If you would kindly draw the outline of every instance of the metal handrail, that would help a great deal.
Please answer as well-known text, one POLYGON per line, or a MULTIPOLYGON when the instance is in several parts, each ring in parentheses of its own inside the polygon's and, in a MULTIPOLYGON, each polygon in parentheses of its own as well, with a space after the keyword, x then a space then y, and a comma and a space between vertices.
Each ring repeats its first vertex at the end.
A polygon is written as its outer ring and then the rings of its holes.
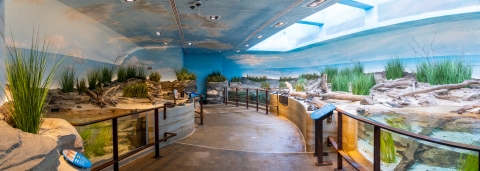
MULTIPOLYGON (((167 107, 172 107, 176 105, 174 104, 172 105, 165 105, 148 109, 141 110, 137 111, 109 117, 104 118, 82 123, 68 122, 73 126, 84 126, 93 124, 105 121, 112 120, 112 131, 113 137, 112 135, 113 149, 113 159, 98 166, 92 169, 92 171, 96 171, 101 170, 110 166, 114 165, 113 170, 118 171, 119 169, 119 162, 124 159, 141 151, 149 147, 155 146, 155 154, 154 158, 158 159, 161 158, 159 151, 159 142, 165 142, 169 139, 177 135, 176 133, 168 132, 164 132, 164 136, 161 140, 159 137, 160 133, 159 132, 159 109, 163 108, 163 119, 165 120, 167 116, 167 107), (154 111, 155 126, 154 127, 155 137, 155 141, 137 148, 119 157, 118 146, 118 118, 139 114, 150 111, 154 111)), ((203 104, 200 99, 200 112, 198 112, 201 116, 201 126, 203 123, 203 104)))

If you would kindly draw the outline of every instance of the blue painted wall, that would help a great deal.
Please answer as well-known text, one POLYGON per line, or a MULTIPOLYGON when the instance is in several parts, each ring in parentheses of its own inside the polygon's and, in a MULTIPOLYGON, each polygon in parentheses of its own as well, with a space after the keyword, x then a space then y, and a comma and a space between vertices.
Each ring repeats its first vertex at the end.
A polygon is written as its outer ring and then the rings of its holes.
POLYGON ((205 84, 206 80, 208 74, 212 73, 214 71, 219 71, 225 74, 225 70, 229 70, 228 68, 224 68, 222 62, 224 56, 220 54, 184 54, 184 67, 193 72, 197 74, 197 92, 205 94, 206 92, 206 88, 205 84))

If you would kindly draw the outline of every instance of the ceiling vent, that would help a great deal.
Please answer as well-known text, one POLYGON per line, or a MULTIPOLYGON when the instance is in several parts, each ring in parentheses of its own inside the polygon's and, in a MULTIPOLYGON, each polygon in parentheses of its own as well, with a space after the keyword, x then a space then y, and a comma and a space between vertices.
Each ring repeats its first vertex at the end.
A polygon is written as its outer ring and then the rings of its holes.
POLYGON ((307 3, 302 7, 311 8, 315 8, 319 6, 325 2, 327 1, 325 0, 315 0, 311 1, 307 3))

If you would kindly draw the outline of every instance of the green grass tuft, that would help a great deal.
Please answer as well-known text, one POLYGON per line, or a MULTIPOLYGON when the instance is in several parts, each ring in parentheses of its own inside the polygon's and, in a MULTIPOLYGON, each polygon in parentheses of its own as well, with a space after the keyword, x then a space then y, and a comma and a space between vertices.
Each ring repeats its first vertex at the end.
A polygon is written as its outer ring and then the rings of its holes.
POLYGON ((393 138, 391 133, 386 131, 383 131, 382 129, 381 134, 380 147, 380 151, 381 157, 380 155, 381 161, 382 161, 386 163, 395 163, 396 161, 396 152, 395 150, 393 138))
POLYGON ((75 69, 72 65, 72 67, 65 68, 62 72, 60 76, 60 84, 62 91, 62 92, 66 93, 75 91, 74 90, 75 69))
POLYGON ((355 75, 352 80, 352 94, 359 95, 369 95, 370 93, 370 89, 375 85, 375 81, 374 76, 373 74, 357 74, 359 75, 355 75))
POLYGON ((248 74, 246 78, 251 81, 256 82, 263 82, 267 80, 267 78, 268 77, 264 76, 259 77, 261 76, 250 76, 248 74))
POLYGON ((461 60, 457 60, 453 61, 454 60, 445 59, 445 60, 435 63, 422 62, 416 66, 416 77, 419 82, 426 82, 431 85, 454 84, 460 83, 471 78, 473 70, 473 66, 471 63, 467 63, 461 60))
POLYGON ((356 63, 352 66, 341 69, 333 79, 329 78, 332 84, 332 91, 337 91, 350 92, 350 88, 349 85, 351 82, 351 90, 352 94, 361 95, 366 95, 370 94, 370 90, 375 84, 375 80, 373 74, 367 74, 363 73, 364 68, 362 64, 360 63, 356 63))
POLYGON ((138 71, 136 67, 134 66, 127 66, 126 69, 126 80, 127 80, 131 78, 136 78, 137 76, 137 71, 138 71))
POLYGON ((295 85, 294 86, 294 87, 297 93, 298 92, 304 92, 305 90, 306 83, 306 79, 302 77, 299 77, 295 85))
POLYGON ((227 80, 227 78, 226 77, 222 75, 220 71, 213 71, 212 73, 207 76, 207 82, 223 82, 227 80))
POLYGON ((77 91, 79 94, 79 95, 83 93, 86 93, 88 88, 87 88, 85 79, 82 78, 79 82, 78 78, 77 76, 76 81, 76 85, 77 91))
POLYGON ((98 83, 111 83, 112 81, 114 70, 115 69, 105 66, 97 68, 98 78, 98 83))
POLYGON ((310 73, 312 74, 308 73, 306 74, 302 74, 298 77, 300 77, 304 78, 308 80, 312 80, 320 78, 320 75, 319 75, 315 73, 310 73))
POLYGON ((144 83, 135 83, 133 84, 127 85, 123 90, 123 97, 141 98, 147 98, 148 96, 148 86, 144 83))
MULTIPOLYGON (((5 56, 5 76, 11 96, 7 95, 7 88, 3 87, 4 92, 8 100, 11 104, 8 109, 12 116, 14 122, 14 126, 22 131, 37 134, 44 117, 44 109, 48 93, 50 86, 54 79, 56 72, 64 58, 60 60, 55 60, 55 55, 50 52, 51 45, 48 38, 44 38, 43 43, 40 39, 40 36, 34 30, 32 37, 31 47, 26 49, 17 47, 15 46, 6 48, 7 53, 5 56)), ((11 40, 14 41, 13 34, 11 40)))
POLYGON ((340 75, 336 75, 332 80, 331 78, 331 83, 332 91, 336 91, 349 92, 349 87, 348 83, 352 81, 353 76, 352 75, 348 75, 338 74, 340 75))
POLYGON ((261 83, 261 88, 266 89, 270 88, 270 83, 265 81, 261 83))
POLYGON ((332 83, 333 80, 338 73, 338 69, 339 68, 335 67, 326 66, 323 70, 323 74, 327 74, 328 79, 327 80, 328 83, 332 83))
POLYGON ((137 67, 136 77, 133 78, 137 78, 140 79, 145 80, 147 76, 147 69, 144 67, 137 67))
POLYGON ((117 81, 120 82, 125 82, 127 79, 127 68, 122 66, 118 68, 117 71, 117 81))
POLYGON ((240 77, 232 77, 230 80, 230 82, 241 82, 242 78, 240 77))
POLYGON ((293 78, 289 76, 287 77, 288 76, 284 77, 280 77, 279 80, 281 82, 289 82, 293 80, 293 78))
MULTIPOLYGON (((478 165, 479 167, 479 156, 472 154, 465 153, 461 153, 459 159, 458 158, 458 163, 457 170, 460 171, 477 171, 479 170, 478 165)), ((472 145, 480 146, 480 141, 477 141, 472 144, 472 145)))
POLYGON ((386 79, 391 80, 399 78, 403 78, 404 71, 405 67, 404 63, 398 58, 396 58, 394 59, 388 60, 385 66, 386 75, 386 79))
POLYGON ((161 77, 160 73, 159 73, 155 71, 156 72, 151 72, 149 76, 149 80, 154 82, 158 82, 156 83, 160 82, 161 77))
POLYGON ((180 81, 192 80, 196 80, 197 75, 192 72, 190 72, 185 68, 184 68, 180 70, 175 70, 175 72, 177 76, 177 80, 180 81))
POLYGON ((87 77, 89 88, 88 86, 89 90, 95 90, 97 88, 97 84, 99 79, 100 72, 99 74, 98 70, 91 70, 87 71, 87 77))

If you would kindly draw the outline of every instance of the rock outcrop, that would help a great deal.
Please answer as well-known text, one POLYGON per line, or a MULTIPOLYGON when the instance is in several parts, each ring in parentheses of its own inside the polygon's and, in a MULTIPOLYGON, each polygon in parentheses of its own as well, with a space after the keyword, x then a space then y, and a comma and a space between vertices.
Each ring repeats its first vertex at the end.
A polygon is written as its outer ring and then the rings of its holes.
POLYGON ((226 82, 207 82, 207 104, 222 104, 224 99, 224 88, 228 86, 228 81, 224 81, 226 82))
POLYGON ((70 149, 83 152, 83 141, 82 139, 76 130, 72 125, 66 121, 62 119, 52 118, 45 118, 40 128, 39 135, 41 135, 52 138, 57 142, 56 150, 60 151, 64 149, 70 149))

